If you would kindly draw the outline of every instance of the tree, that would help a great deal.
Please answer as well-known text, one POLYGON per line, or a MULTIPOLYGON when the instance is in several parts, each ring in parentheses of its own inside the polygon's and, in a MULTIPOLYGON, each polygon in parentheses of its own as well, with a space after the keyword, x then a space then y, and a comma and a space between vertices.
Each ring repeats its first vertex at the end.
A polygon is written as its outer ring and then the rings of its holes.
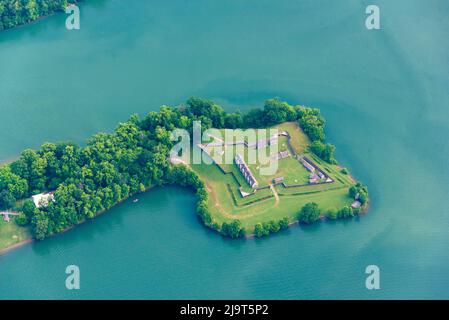
POLYGON ((310 147, 311 151, 317 155, 319 157, 325 161, 329 163, 334 163, 335 161, 334 156, 335 146, 331 144, 325 144, 320 141, 321 140, 315 140, 317 141, 313 141, 310 147))
POLYGON ((329 220, 334 220, 338 219, 338 211, 334 208, 329 209, 326 213, 326 218, 331 219, 329 220))
POLYGON ((307 224, 310 224, 316 221, 320 218, 320 209, 319 209, 317 204, 312 202, 313 203, 308 203, 304 205, 299 214, 298 217, 299 222, 307 224))
POLYGON ((357 187, 354 185, 352 185, 349 189, 349 196, 354 199, 356 196, 358 192, 357 187))
POLYGON ((354 199, 358 199, 363 206, 368 200, 368 188, 364 185, 361 183, 359 182, 351 186, 348 191, 350 197, 354 199))
POLYGON ((277 221, 271 220, 269 223, 269 229, 270 233, 275 233, 279 232, 280 228, 279 222, 277 221))
POLYGON ((351 207, 347 206, 344 206, 338 213, 338 217, 341 218, 349 218, 354 216, 353 209, 351 207))
POLYGON ((34 214, 36 207, 33 201, 29 200, 26 200, 23 205, 22 207, 22 211, 25 215, 27 218, 30 222, 34 214))
POLYGON ((225 113, 222 107, 209 100, 204 99, 197 97, 190 97, 187 102, 188 108, 188 112, 195 116, 199 119, 210 119, 214 128, 223 128, 225 119, 225 113))
MULTIPOLYGON (((128 121, 119 124, 112 133, 100 133, 92 136, 88 141, 86 146, 80 147, 73 143, 45 143, 37 150, 24 150, 18 160, 8 165, 0 166, 0 208, 12 208, 16 201, 42 191, 54 191, 54 201, 50 201, 46 207, 36 208, 31 200, 25 201, 21 209, 22 213, 17 220, 22 224, 31 223, 34 236, 39 240, 87 219, 95 217, 98 213, 111 207, 121 201, 152 186, 174 184, 190 188, 196 193, 196 207, 198 215, 204 224, 219 231, 224 235, 235 238, 244 236, 246 231, 239 220, 234 220, 220 224, 214 220, 209 211, 208 193, 204 183, 195 172, 184 166, 172 166, 168 160, 169 152, 173 144, 169 138, 169 133, 173 128, 180 127, 187 128, 193 121, 200 120, 203 128, 216 127, 266 127, 277 122, 297 120, 303 121, 309 133, 316 129, 319 133, 324 127, 324 122, 318 110, 297 106, 293 107, 278 99, 267 100, 263 109, 255 109, 244 115, 239 112, 228 114, 217 104, 209 100, 198 98, 190 98, 186 105, 176 107, 162 106, 159 112, 150 112, 141 122, 136 115, 132 115, 128 121)), ((255 225, 254 230, 255 236, 263 236, 288 228, 289 219, 285 218, 255 225)), ((308 204, 300 211, 300 221, 310 223, 317 220, 321 214, 315 204, 308 204)), ((58 8, 58 3, 49 0, 35 1, 39 6, 51 13, 58 8)), ((360 194, 361 202, 368 193, 366 186, 357 183, 353 189, 360 194)), ((14 1, 24 14, 22 3, 30 3, 30 0, 14 1)), ((328 147, 320 140, 321 145, 323 150, 328 147)), ((1 10, 10 11, 10 5, 1 10)), ((7 21, 2 14, 2 23, 7 21)), ((346 208, 342 215, 348 215, 346 208)))
POLYGON ((364 191, 360 191, 359 196, 359 200, 362 205, 363 205, 367 202, 368 198, 368 196, 364 191))
POLYGON ((243 118, 240 112, 237 112, 233 113, 228 113, 225 118, 225 127, 228 128, 233 129, 242 128, 243 126, 243 118))
POLYGON ((266 101, 264 107, 263 114, 264 112, 264 124, 269 126, 281 123, 287 121, 292 121, 296 119, 296 113, 293 107, 292 107, 287 103, 282 101, 278 98, 274 98, 266 101))
POLYGON ((0 167, 0 190, 7 190, 14 198, 19 199, 23 198, 27 194, 28 190, 28 185, 26 180, 15 174, 11 170, 9 166, 0 167))
MULTIPOLYGON (((61 11, 65 9, 67 5, 67 0, 2 0, 0 3, 0 30, 10 28, 33 21, 41 17, 57 11, 61 11)), ((71 0, 71 3, 79 2, 76 0, 71 0)))
POLYGON ((47 180, 46 176, 46 172, 47 162, 45 158, 41 157, 37 152, 33 150, 28 149, 22 152, 20 159, 13 163, 12 163, 10 167, 13 173, 19 176, 28 181, 29 188, 28 188, 31 192, 36 193, 41 191, 45 188, 47 180))
POLYGON ((2 190, 0 193, 0 209, 8 209, 13 207, 15 203, 16 200, 12 194, 7 190, 2 190))
POLYGON ((299 124, 303 130, 309 137, 313 141, 325 141, 325 135, 324 131, 325 121, 321 115, 318 109, 305 108, 301 108, 299 112, 300 112, 300 117, 299 124))
POLYGON ((24 226, 28 224, 29 224, 30 221, 24 213, 20 213, 15 219, 15 222, 20 226, 24 226))
POLYGON ((265 229, 263 225, 261 223, 257 223, 255 226, 254 232, 255 236, 261 238, 259 237, 268 236, 269 234, 269 230, 265 229))
POLYGON ((36 0, 27 0, 28 2, 26 5, 26 9, 27 17, 28 21, 32 21, 36 20, 39 16, 38 6, 36 2, 36 0))
POLYGON ((45 239, 46 237, 49 233, 49 219, 47 215, 45 215, 45 213, 38 210, 37 211, 34 216, 33 220, 34 230, 34 234, 36 239, 41 240, 45 239))
POLYGON ((356 207, 358 208, 351 208, 352 210, 352 212, 354 216, 359 215, 361 211, 361 207, 356 207))
POLYGON ((280 229, 283 230, 288 229, 289 225, 289 221, 287 217, 283 217, 285 218, 282 218, 279 222, 280 229))
POLYGON ((221 230, 223 235, 228 236, 232 238, 237 238, 243 236, 244 232, 244 230, 242 227, 240 220, 234 220, 230 223, 223 222, 221 230))
POLYGON ((263 121, 264 115, 262 110, 260 109, 253 109, 246 113, 243 117, 243 126, 246 128, 259 128, 263 126, 263 121))

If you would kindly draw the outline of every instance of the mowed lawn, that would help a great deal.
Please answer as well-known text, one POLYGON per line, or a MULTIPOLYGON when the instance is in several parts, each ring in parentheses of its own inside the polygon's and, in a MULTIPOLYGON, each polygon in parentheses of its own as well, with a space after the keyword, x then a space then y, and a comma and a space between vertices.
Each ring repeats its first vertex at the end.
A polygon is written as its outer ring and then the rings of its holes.
POLYGON ((306 151, 306 147, 310 145, 310 140, 307 136, 301 129, 297 123, 298 122, 287 122, 283 123, 273 127, 279 130, 279 132, 286 131, 290 134, 291 138, 291 142, 292 146, 298 154, 302 154, 306 151))
MULTIPOLYGON (((248 148, 242 145, 236 146, 231 146, 209 147, 208 149, 214 161, 220 164, 224 171, 229 172, 233 171, 245 191, 252 191, 249 187, 234 162, 234 157, 238 154, 242 156, 258 182, 259 187, 269 186, 272 182, 274 178, 280 177, 284 177, 287 184, 305 184, 308 182, 309 172, 293 157, 292 153, 288 147, 288 137, 280 136, 277 144, 262 149, 248 148), (278 160, 275 158, 279 152, 284 152, 289 151, 289 156, 278 160)), ((279 132, 286 130, 294 131, 299 137, 299 131, 295 130, 291 123, 287 123, 284 127, 278 128, 279 132)), ((306 141, 306 138, 302 138, 301 141, 306 141)))
MULTIPOLYGON (((272 220, 277 220, 286 217, 292 222, 296 221, 299 212, 304 205, 309 202, 316 202, 323 213, 332 208, 338 209, 351 204, 352 200, 348 194, 348 188, 354 182, 350 176, 342 173, 340 167, 326 163, 306 150, 310 141, 295 122, 287 122, 274 127, 280 131, 288 131, 291 137, 291 146, 297 154, 304 154, 311 159, 334 180, 334 183, 285 188, 281 186, 275 186, 276 196, 269 188, 261 190, 246 198, 242 198, 239 193, 236 178, 246 191, 252 190, 246 182, 235 164, 224 164, 220 166, 227 172, 234 172, 235 178, 230 174, 225 174, 214 164, 203 164, 191 165, 193 169, 206 183, 209 194, 209 207, 214 220, 219 224, 237 219, 241 221, 248 233, 253 233, 255 224, 272 220)), ((298 160, 291 157, 279 160, 277 172, 271 175, 261 175, 259 171, 260 163, 248 164, 251 170, 261 186, 269 186, 273 178, 283 176, 287 185, 302 184, 307 184, 309 173, 298 160)), ((278 145, 279 149, 271 153, 276 153, 281 150, 289 150, 286 137, 280 137, 278 145)), ((235 147, 227 147, 225 151, 235 151, 235 147)))
POLYGON ((31 234, 29 228, 25 227, 19 227, 12 219, 9 223, 0 218, 0 250, 8 247, 23 241, 31 238, 31 234))

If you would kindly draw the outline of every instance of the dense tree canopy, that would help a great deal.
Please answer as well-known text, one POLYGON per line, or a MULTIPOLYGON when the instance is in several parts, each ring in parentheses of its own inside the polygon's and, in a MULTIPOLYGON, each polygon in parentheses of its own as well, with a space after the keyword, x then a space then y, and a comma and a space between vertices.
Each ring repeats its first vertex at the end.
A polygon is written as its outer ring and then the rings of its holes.
POLYGON ((280 230, 284 230, 288 228, 289 226, 289 221, 287 217, 285 217, 278 221, 271 220, 270 222, 258 223, 255 226, 254 231, 254 235, 257 237, 261 237, 270 235, 272 233, 276 233, 280 231, 280 230))
POLYGON ((325 141, 325 134, 324 129, 325 125, 325 121, 321 114, 319 109, 313 108, 301 108, 299 112, 300 114, 300 119, 299 123, 304 132, 308 135, 312 142, 315 141, 325 141))
POLYGON ((299 213, 298 218, 299 222, 307 224, 310 224, 318 220, 320 217, 321 212, 317 204, 313 202, 304 205, 304 206, 299 213))
POLYGON ((24 197, 28 194, 28 185, 26 180, 19 176, 13 173, 9 166, 0 167, 0 209, 6 209, 12 207, 17 199, 20 199, 24 197))
POLYGON ((295 108, 291 106, 287 103, 282 101, 278 98, 273 98, 275 99, 270 99, 265 102, 264 109, 264 124, 268 126, 288 121, 295 121, 297 118, 297 114, 295 108))
POLYGON ((334 145, 325 142, 325 121, 321 114, 319 109, 311 108, 300 107, 297 111, 299 114, 299 124, 303 130, 309 137, 312 142, 310 148, 310 150, 323 160, 330 163, 335 163, 334 155, 335 147, 334 145))
POLYGON ((82 0, 5 0, 0 0, 0 30, 7 29, 34 21, 41 17, 63 10, 67 7, 68 3, 76 3, 82 0))

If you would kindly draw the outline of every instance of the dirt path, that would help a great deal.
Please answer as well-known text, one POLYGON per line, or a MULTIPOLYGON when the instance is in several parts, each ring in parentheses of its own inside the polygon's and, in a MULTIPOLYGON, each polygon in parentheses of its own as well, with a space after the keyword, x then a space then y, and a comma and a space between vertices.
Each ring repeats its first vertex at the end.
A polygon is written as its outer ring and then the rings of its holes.
POLYGON ((232 218, 233 216, 225 211, 223 207, 221 206, 217 197, 212 187, 206 182, 206 188, 207 192, 211 195, 215 205, 216 206, 223 216, 232 218))
MULTIPOLYGON (((207 191, 211 196, 216 207, 224 217, 231 219, 244 219, 252 217, 258 214, 256 211, 256 213, 248 214, 231 214, 228 212, 221 206, 216 194, 211 186, 206 183, 206 189, 207 191)), ((246 207, 254 206, 260 204, 261 202, 270 201, 271 199, 270 197, 269 199, 265 199, 248 205, 246 207)), ((276 207, 279 199, 277 193, 275 193, 275 197, 277 197, 276 203, 275 203, 273 207, 276 207)))
POLYGON ((274 195, 275 199, 275 206, 273 207, 277 207, 279 203, 279 196, 274 186, 272 185, 274 184, 270 184, 270 188, 274 195))

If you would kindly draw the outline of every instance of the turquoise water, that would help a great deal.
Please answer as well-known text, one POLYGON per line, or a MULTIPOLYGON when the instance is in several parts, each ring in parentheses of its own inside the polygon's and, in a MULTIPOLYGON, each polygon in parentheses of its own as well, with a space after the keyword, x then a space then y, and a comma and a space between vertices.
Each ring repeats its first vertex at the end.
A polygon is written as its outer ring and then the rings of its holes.
POLYGON ((372 203, 369 214, 359 219, 294 228, 265 240, 226 240, 202 227, 194 215, 194 195, 181 188, 159 188, 146 193, 137 204, 125 203, 102 216, 71 231, 40 243, 35 243, 0 256, 0 298, 342 298, 449 298, 449 209, 447 203, 449 137, 449 6, 446 1, 375 1, 381 8, 381 31, 368 31, 364 26, 366 1, 233 1, 144 1, 92 0, 81 6, 81 31, 65 31, 63 15, 53 16, 32 25, 0 33, 0 161, 14 158, 23 148, 39 146, 44 141, 74 140, 81 143, 92 133, 110 129, 133 113, 144 114, 162 104, 178 104, 194 94, 217 100, 230 110, 260 106, 265 98, 279 96, 291 102, 320 107, 327 120, 329 140, 337 146, 337 159, 370 188, 372 203), (65 266, 77 264, 81 270, 81 291, 65 290, 65 266), (365 266, 377 264, 381 271, 381 290, 365 290, 365 266))

